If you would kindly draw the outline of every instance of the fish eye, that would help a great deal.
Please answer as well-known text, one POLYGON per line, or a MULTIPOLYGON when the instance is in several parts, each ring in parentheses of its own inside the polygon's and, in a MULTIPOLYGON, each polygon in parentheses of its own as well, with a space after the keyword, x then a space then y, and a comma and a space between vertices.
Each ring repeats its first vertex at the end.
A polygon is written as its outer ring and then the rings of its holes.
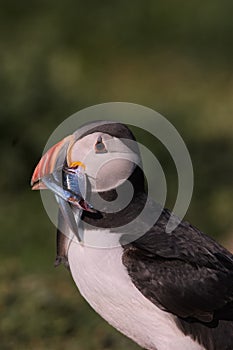
POLYGON ((95 145, 95 152, 98 153, 106 153, 107 151, 107 150, 104 143, 103 142, 102 138, 103 137, 99 136, 95 145))

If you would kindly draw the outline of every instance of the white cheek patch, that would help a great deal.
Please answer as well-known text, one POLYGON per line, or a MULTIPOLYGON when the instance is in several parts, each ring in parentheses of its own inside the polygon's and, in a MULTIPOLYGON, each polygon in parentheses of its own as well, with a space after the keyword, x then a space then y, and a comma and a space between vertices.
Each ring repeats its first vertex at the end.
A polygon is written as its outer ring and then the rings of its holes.
POLYGON ((119 139, 106 134, 95 133, 85 137, 79 141, 76 142, 71 151, 71 157, 72 161, 80 161, 84 163, 86 168, 86 173, 92 186, 92 191, 106 191, 115 188, 124 182, 133 172, 136 166, 141 164, 140 158, 136 142, 132 140, 133 146, 133 150, 130 148, 123 142, 119 139), (95 147, 96 141, 100 135, 101 136, 107 151, 106 153, 95 153, 95 147))
POLYGON ((102 161, 100 162, 97 161, 92 163, 88 168, 88 176, 91 183, 94 191, 106 191, 115 188, 123 183, 133 172, 136 166, 134 161, 123 158, 129 154, 123 153, 125 154, 116 153, 114 158, 112 157, 104 161, 104 164, 102 161))

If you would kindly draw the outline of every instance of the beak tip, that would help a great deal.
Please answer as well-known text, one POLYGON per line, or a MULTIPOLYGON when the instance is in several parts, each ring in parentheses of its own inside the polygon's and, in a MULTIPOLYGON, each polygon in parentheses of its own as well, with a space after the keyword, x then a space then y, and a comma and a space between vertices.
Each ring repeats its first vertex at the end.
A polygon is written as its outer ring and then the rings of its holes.
POLYGON ((42 181, 38 181, 34 182, 35 181, 31 180, 31 189, 34 190, 38 190, 47 189, 47 188, 42 181))
POLYGON ((31 184, 31 189, 33 190, 37 190, 38 188, 38 184, 31 181, 30 186, 31 184))

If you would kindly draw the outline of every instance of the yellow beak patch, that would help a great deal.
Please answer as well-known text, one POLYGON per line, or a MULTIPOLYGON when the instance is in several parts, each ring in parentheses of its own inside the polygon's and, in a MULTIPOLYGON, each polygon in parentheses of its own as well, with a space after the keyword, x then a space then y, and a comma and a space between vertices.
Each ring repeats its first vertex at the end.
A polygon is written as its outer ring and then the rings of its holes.
POLYGON ((86 166, 84 165, 85 164, 79 161, 74 161, 76 162, 71 162, 71 165, 70 163, 69 167, 74 168, 80 166, 85 170, 86 168, 86 166))

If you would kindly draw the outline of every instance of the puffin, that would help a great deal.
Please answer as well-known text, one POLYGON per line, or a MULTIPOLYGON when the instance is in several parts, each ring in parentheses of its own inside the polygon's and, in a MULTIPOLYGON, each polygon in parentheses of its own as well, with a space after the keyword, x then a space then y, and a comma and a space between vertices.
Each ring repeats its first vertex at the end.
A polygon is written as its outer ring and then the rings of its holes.
POLYGON ((171 212, 149 197, 146 181, 143 170, 140 152, 130 127, 122 123, 109 121, 97 121, 85 125, 50 148, 42 157, 35 169, 31 181, 32 189, 49 189, 55 195, 58 204, 57 249, 56 266, 62 263, 68 268, 79 291, 93 309, 111 325, 142 347, 149 350, 233 350, 233 255, 216 241, 186 221, 178 220, 177 225, 170 233, 166 229, 169 220, 177 220, 171 212))

